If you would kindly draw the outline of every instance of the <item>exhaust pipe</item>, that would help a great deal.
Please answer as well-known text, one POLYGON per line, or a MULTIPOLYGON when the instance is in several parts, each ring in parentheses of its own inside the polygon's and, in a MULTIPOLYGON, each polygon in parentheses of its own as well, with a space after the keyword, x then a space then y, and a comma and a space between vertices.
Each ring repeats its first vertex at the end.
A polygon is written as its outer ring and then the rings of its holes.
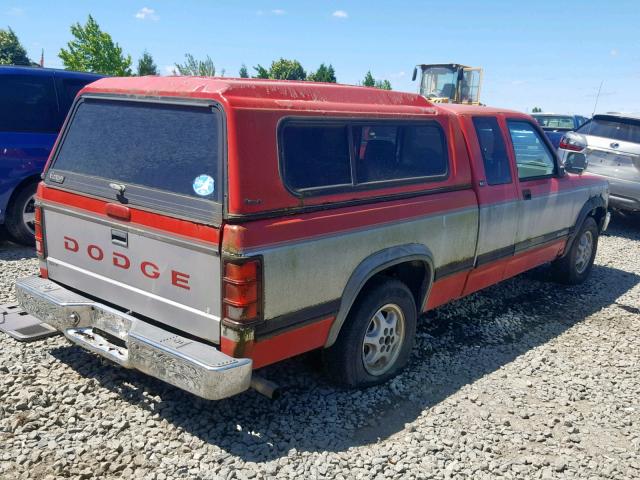
POLYGON ((275 400, 279 398, 281 394, 280 387, 275 383, 254 374, 252 377, 250 386, 259 393, 271 399, 271 400, 275 400))

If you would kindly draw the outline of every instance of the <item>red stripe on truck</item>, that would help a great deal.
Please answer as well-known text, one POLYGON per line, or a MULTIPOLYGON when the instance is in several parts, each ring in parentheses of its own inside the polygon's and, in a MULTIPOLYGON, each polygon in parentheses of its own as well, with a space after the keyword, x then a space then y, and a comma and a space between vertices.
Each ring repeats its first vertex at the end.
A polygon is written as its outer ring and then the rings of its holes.
POLYGON ((253 360, 253 368, 257 369, 277 362, 324 346, 335 317, 332 316, 290 331, 255 341, 246 342, 244 346, 226 337, 221 337, 221 351, 230 356, 250 358, 253 360))
MULTIPOLYGON (((166 215, 128 207, 130 214, 130 220, 125 223, 129 225, 146 227, 160 232, 169 233, 191 239, 195 239, 214 244, 219 244, 219 232, 217 228, 185 220, 170 217, 166 215)), ((66 208, 72 208, 95 214, 99 217, 112 220, 107 211, 112 202, 109 202, 48 187, 41 183, 38 189, 38 197, 48 203, 54 203, 66 208)))
POLYGON ((237 225, 226 225, 223 240, 223 250, 235 251, 244 249, 271 246, 326 236, 330 236, 351 231, 392 225, 431 215, 445 214, 452 211, 468 208, 477 208, 476 196, 473 190, 469 189, 435 194, 427 194, 415 198, 381 202, 375 202, 365 205, 326 210, 271 219, 259 220, 237 225))

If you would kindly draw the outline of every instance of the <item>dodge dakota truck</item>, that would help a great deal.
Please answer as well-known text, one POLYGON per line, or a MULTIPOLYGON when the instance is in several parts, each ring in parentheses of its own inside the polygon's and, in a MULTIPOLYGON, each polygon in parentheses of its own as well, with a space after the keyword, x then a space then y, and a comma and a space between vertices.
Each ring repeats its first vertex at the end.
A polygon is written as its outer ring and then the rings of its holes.
POLYGON ((329 374, 339 383, 360 388, 390 380, 408 363, 419 314, 548 262, 559 281, 574 284, 584 281, 592 268, 600 233, 607 227, 608 184, 604 180, 558 163, 554 150, 534 119, 522 113, 480 106, 436 105, 419 95, 361 87, 305 82, 187 77, 103 78, 80 91, 52 152, 37 193, 35 226, 40 275, 17 281, 17 298, 25 311, 61 331, 72 342, 125 367, 136 369, 207 399, 222 399, 250 388, 255 369, 319 348, 329 374))

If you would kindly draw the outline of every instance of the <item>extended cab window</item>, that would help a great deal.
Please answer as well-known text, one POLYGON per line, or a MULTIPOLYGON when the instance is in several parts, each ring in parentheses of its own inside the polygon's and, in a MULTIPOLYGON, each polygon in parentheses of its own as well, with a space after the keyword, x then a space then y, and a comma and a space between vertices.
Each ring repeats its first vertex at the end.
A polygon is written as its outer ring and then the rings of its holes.
POLYGON ((495 117, 474 117, 473 121, 479 144, 482 154, 486 178, 488 185, 494 185, 507 184, 512 182, 512 177, 510 167, 510 162, 500 128, 495 117))
POLYGON ((448 173, 448 160, 446 142, 442 129, 436 123, 394 123, 390 122, 366 124, 356 121, 343 123, 335 120, 325 122, 297 120, 283 124, 280 134, 280 151, 284 181, 289 188, 295 191, 356 187, 361 184, 378 182, 432 178, 441 178, 448 173))
POLYGON ((513 146, 520 180, 551 175, 555 172, 555 162, 552 154, 536 129, 529 122, 510 120, 508 124, 510 134, 513 146))
POLYGON ((114 187, 121 185, 125 188, 124 195, 129 203, 151 207, 158 210, 211 219, 211 208, 207 204, 221 201, 221 146, 222 140, 221 115, 218 109, 204 105, 184 105, 86 98, 80 102, 65 133, 54 161, 46 177, 46 182, 63 183, 65 187, 100 196, 113 197, 119 193, 114 187))
POLYGON ((0 121, 0 131, 11 132, 57 133, 59 126, 59 118, 57 100, 52 77, 47 75, 0 75, 0 121))

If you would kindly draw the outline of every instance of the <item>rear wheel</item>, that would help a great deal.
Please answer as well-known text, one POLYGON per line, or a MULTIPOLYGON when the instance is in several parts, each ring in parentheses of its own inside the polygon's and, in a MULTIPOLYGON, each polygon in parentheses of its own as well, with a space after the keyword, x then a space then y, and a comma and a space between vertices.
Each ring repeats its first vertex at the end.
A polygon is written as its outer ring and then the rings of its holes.
POLYGON ((594 262, 597 249, 599 234, 598 226, 592 217, 587 217, 583 223, 569 251, 563 258, 557 260, 553 263, 554 275, 555 279, 562 283, 573 285, 583 283, 589 275, 594 262))
POLYGON ((325 351, 323 356, 326 368, 331 377, 339 383, 354 387, 363 387, 382 383, 396 376, 407 363, 414 341, 417 314, 415 302, 412 294, 405 284, 395 279, 384 279, 375 283, 354 305, 346 320, 334 345, 325 351))
POLYGON ((15 241, 22 244, 32 246, 35 242, 34 236, 35 234, 35 197, 37 186, 36 182, 27 185, 21 189, 12 201, 7 211, 7 215, 5 223, 8 234, 15 241))

